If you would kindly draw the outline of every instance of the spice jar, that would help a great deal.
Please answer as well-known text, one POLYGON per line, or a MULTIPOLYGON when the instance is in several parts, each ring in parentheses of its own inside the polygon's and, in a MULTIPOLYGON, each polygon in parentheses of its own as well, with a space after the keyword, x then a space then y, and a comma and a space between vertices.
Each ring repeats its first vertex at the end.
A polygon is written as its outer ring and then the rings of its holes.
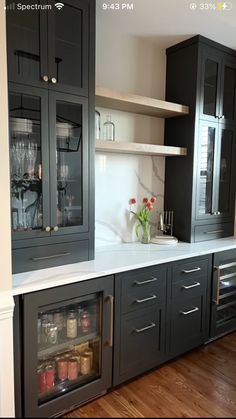
POLYGON ((48 342, 48 330, 50 326, 51 328, 52 323, 47 320, 49 319, 45 318, 42 322, 41 327, 41 341, 43 344, 47 344, 48 342))
POLYGON ((77 321, 76 314, 73 312, 69 312, 68 316, 67 317, 67 337, 70 338, 76 338, 77 336, 77 321))
POLYGON ((53 364, 48 364, 45 369, 46 373, 46 383, 47 391, 51 390, 54 386, 55 382, 55 372, 53 364))
POLYGON ((88 355, 82 354, 81 357, 81 374, 83 375, 87 375, 91 374, 91 357, 88 355))
POLYGON ((90 314, 86 311, 84 311, 81 316, 81 321, 80 319, 81 325, 81 329, 83 333, 87 333, 89 332, 91 327, 91 323, 90 314))
POLYGON ((68 380, 73 380, 77 379, 78 375, 78 363, 76 358, 70 358, 68 362, 68 380))
POLYGON ((38 367, 37 371, 38 381, 38 391, 39 393, 43 393, 47 391, 46 373, 45 369, 44 368, 43 364, 40 364, 38 367))
POLYGON ((62 381, 66 380, 68 376, 68 362, 65 358, 61 358, 57 360, 57 375, 59 380, 62 381))

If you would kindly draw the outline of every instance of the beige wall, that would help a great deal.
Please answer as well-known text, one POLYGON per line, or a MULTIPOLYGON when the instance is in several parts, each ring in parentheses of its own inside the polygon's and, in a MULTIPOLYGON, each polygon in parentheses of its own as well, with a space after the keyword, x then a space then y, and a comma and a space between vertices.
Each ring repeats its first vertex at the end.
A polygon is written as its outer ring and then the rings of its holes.
POLYGON ((5 15, 3 4, 3 0, 1 0, 0 11, 0 113, 1 117, 0 122, 0 192, 1 196, 0 213, 0 240, 1 244, 0 259, 0 265, 1 269, 0 278, 0 291, 5 291, 12 288, 11 271, 11 249, 10 220, 10 204, 9 159, 8 130, 8 111, 7 88, 7 72, 6 49, 6 38, 5 15))

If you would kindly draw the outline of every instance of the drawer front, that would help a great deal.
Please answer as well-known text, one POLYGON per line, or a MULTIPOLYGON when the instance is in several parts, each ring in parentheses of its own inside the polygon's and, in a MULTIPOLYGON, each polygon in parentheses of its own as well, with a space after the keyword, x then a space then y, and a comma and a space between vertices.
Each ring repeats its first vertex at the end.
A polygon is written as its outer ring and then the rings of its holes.
POLYGON ((69 264, 83 261, 88 260, 89 254, 88 241, 87 240, 83 241, 79 241, 67 243, 64 243, 26 248, 16 249, 12 251, 13 259, 13 273, 17 273, 34 270, 69 264))
POLYGON ((234 231, 232 223, 224 223, 220 224, 215 224, 200 226, 196 226, 195 229, 195 242, 199 242, 209 240, 221 238, 233 235, 234 231))
POLYGON ((151 368, 158 358, 158 353, 160 350, 161 341, 160 343, 161 317, 161 309, 154 306, 152 308, 140 311, 138 316, 134 313, 123 316, 122 321, 121 332, 120 355, 120 366, 119 371, 120 375, 129 374, 129 377, 134 376, 142 372, 144 368, 146 369, 151 368))
POLYGON ((204 296, 199 296, 185 302, 172 303, 171 328, 171 335, 170 348, 172 353, 178 354, 189 350, 200 345, 203 341, 205 334, 205 314, 205 300, 204 296))
MULTIPOLYGON (((181 261, 181 263, 176 263, 173 268, 172 273, 172 289, 175 282, 181 281, 186 282, 186 286, 187 285, 189 281, 189 285, 193 284, 197 278, 204 277, 206 277, 208 273, 208 259, 203 259, 195 258, 195 259, 191 261, 185 260, 187 261, 181 261)), ((175 287, 178 288, 178 286, 175 287)))
POLYGON ((138 310, 149 307, 154 304, 158 304, 163 303, 165 298, 166 282, 166 266, 161 266, 154 269, 143 269, 137 270, 120 275, 119 276, 121 279, 121 309, 122 313, 127 313, 136 310, 138 310))
POLYGON ((188 300, 195 297, 203 294, 207 286, 207 279, 204 275, 200 277, 195 278, 188 278, 178 281, 177 282, 173 281, 172 286, 172 300, 173 304, 177 301, 183 301, 188 300))

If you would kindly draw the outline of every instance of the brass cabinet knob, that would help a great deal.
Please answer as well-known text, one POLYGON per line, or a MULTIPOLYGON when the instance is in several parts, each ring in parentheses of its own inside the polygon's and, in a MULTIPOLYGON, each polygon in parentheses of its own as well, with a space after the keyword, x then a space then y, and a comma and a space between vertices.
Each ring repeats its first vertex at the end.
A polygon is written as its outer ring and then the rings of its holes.
POLYGON ((60 227, 56 226, 52 229, 56 232, 60 229, 58 228, 60 227))
POLYGON ((50 226, 46 226, 45 230, 46 232, 50 232, 51 230, 50 226))
POLYGON ((48 82, 49 81, 49 77, 46 75, 45 74, 42 78, 44 82, 48 82))
POLYGON ((58 83, 57 82, 57 80, 54 76, 52 79, 51 77, 51 82, 54 84, 58 83))

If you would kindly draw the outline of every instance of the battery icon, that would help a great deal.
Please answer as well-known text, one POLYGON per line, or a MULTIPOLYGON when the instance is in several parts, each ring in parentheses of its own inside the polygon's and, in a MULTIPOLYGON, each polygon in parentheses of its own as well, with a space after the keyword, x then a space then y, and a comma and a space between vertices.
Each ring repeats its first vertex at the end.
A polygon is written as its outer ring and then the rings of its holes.
POLYGON ((217 5, 217 9, 220 11, 230 11, 232 8, 233 7, 231 2, 219 2, 217 5))

